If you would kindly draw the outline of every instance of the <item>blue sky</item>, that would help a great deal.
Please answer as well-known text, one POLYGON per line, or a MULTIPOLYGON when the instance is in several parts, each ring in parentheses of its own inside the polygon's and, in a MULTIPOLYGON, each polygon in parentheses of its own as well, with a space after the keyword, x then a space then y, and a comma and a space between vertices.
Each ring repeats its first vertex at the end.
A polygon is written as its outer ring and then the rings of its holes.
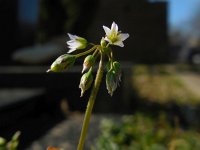
POLYGON ((176 26, 176 27, 180 27, 184 26, 184 24, 188 22, 195 12, 198 6, 200 9, 200 0, 169 0, 169 23, 171 27, 176 26))

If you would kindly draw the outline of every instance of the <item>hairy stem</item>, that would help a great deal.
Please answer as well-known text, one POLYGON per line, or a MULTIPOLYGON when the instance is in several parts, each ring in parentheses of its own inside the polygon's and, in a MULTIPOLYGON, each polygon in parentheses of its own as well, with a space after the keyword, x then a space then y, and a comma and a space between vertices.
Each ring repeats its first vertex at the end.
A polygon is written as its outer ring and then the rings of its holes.
POLYGON ((97 46, 93 46, 92 48, 84 52, 80 53, 74 56, 76 56, 76 58, 77 58, 85 55, 93 51, 97 48, 97 46))
POLYGON ((93 88, 91 92, 87 106, 87 109, 86 110, 84 119, 81 133, 78 146, 77 150, 83 150, 83 148, 85 141, 86 137, 89 124, 93 108, 95 101, 100 85, 103 75, 103 54, 101 54, 101 59, 99 65, 98 72, 97 70, 96 78, 94 83, 93 88))

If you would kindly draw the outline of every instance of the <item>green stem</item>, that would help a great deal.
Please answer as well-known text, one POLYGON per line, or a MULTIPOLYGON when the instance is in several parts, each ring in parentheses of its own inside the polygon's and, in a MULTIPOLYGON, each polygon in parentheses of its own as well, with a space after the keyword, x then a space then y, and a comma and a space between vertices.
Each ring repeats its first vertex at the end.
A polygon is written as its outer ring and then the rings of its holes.
POLYGON ((101 59, 99 65, 98 72, 97 70, 96 78, 94 83, 93 88, 91 92, 87 106, 87 109, 86 110, 84 119, 81 133, 78 146, 77 150, 83 150, 83 148, 85 141, 86 137, 89 124, 91 115, 92 113, 92 111, 96 97, 99 89, 100 85, 103 75, 103 54, 101 54, 101 59))
POLYGON ((93 51, 98 47, 96 45, 94 46, 90 49, 84 52, 80 53, 76 55, 75 54, 76 58, 77 58, 85 55, 93 51))

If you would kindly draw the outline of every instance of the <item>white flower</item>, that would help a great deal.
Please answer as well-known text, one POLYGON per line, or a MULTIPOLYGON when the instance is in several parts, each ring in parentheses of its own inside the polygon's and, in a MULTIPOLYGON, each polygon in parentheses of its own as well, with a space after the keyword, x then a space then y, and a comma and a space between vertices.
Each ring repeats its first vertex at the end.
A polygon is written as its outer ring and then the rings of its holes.
POLYGON ((67 40, 68 48, 71 49, 67 52, 70 53, 74 51, 79 49, 83 49, 86 48, 87 44, 87 40, 84 38, 74 35, 68 33, 68 35, 70 39, 68 42, 67 40))
POLYGON ((124 47, 123 41, 127 39, 129 36, 129 34, 127 33, 122 33, 119 31, 118 30, 118 25, 114 22, 113 22, 110 30, 108 27, 104 26, 103 27, 104 30, 106 34, 105 40, 109 42, 111 44, 116 45, 122 47, 124 47))

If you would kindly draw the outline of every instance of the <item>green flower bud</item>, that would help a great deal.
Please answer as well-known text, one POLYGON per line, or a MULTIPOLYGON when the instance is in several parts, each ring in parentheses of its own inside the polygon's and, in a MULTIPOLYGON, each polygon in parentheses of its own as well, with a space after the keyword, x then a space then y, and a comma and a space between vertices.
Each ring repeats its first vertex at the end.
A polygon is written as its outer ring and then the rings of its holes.
POLYGON ((92 68, 90 68, 90 70, 86 73, 82 75, 84 76, 82 76, 80 81, 79 88, 81 88, 81 97, 82 97, 85 91, 89 89, 93 81, 92 68))
POLYGON ((103 36, 100 43, 101 45, 101 47, 106 47, 107 44, 103 36))
POLYGON ((76 50, 83 49, 87 47, 88 43, 86 39, 78 36, 74 35, 68 33, 68 34, 70 38, 70 39, 71 40, 67 41, 68 47, 71 49, 67 52, 69 53, 74 52, 76 50))
POLYGON ((82 73, 86 70, 93 66, 95 63, 95 59, 93 55, 88 55, 85 59, 83 64, 83 68, 82 73))
POLYGON ((51 71, 56 72, 58 72, 69 69, 70 67, 74 65, 76 59, 75 55, 63 54, 65 55, 62 55, 55 60, 52 64, 50 69, 48 70, 47 71, 47 72, 51 71))
POLYGON ((11 141, 8 142, 7 146, 9 150, 16 150, 19 144, 19 137, 21 133, 20 131, 17 131, 12 137, 11 141))
POLYGON ((9 150, 17 150, 18 144, 19 146, 19 141, 10 141, 7 146, 9 150))
POLYGON ((6 144, 6 139, 5 139, 2 137, 0 137, 0 148, 5 146, 6 144))
POLYGON ((12 137, 12 141, 17 141, 19 138, 21 134, 20 130, 19 132, 18 130, 12 137))
POLYGON ((114 91, 116 90, 118 83, 117 85, 116 79, 116 75, 114 71, 113 70, 109 70, 111 71, 107 72, 106 77, 106 86, 109 94, 112 96, 114 91))
POLYGON ((114 62, 109 61, 107 65, 107 68, 108 72, 106 76, 106 86, 109 94, 112 96, 114 91, 116 90, 118 85, 119 85, 119 83, 121 80, 121 72, 120 63, 116 61, 114 62))

